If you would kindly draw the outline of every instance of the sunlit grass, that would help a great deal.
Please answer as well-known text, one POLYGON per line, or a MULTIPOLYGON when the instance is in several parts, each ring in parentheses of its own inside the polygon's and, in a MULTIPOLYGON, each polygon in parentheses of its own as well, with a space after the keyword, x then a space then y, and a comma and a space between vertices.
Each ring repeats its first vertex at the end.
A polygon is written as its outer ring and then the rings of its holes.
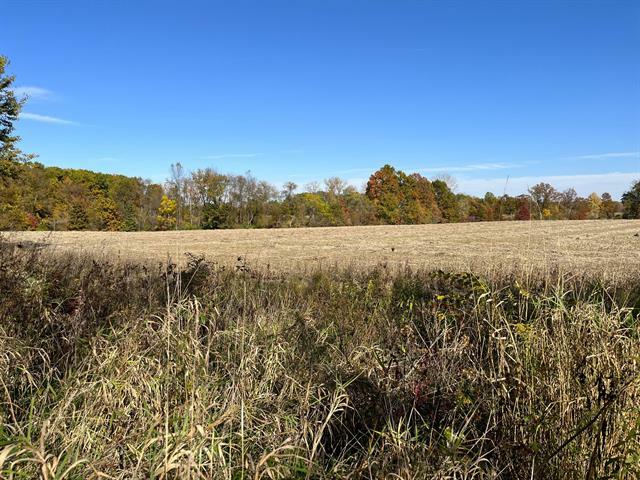
POLYGON ((244 268, 225 270, 193 257, 186 268, 115 263, 73 255, 48 255, 3 244, 0 255, 0 478, 78 479, 83 478, 269 479, 316 478, 636 478, 640 474, 639 277, 627 274, 624 282, 548 272, 518 276, 494 274, 490 281, 469 273, 406 270, 392 273, 383 268, 276 274, 244 268))

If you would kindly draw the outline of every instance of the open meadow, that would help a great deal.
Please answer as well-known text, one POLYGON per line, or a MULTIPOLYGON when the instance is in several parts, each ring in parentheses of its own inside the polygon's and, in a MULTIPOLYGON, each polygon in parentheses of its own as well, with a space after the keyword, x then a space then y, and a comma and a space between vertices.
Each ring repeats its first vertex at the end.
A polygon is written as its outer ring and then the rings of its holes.
POLYGON ((165 260, 169 257, 180 264, 186 261, 185 253, 204 256, 207 260, 230 266, 240 263, 255 267, 268 267, 278 270, 340 266, 370 267, 380 265, 395 267, 408 265, 419 268, 469 270, 486 273, 517 268, 552 269, 558 267, 568 271, 607 274, 624 274, 634 269, 640 269, 640 220, 618 220, 612 221, 485 222, 481 223, 307 228, 281 229, 213 230, 147 232, 15 232, 7 235, 10 240, 42 243, 56 250, 91 253, 131 260, 165 260))
POLYGON ((296 229, 130 233, 69 232, 4 234, 0 245, 0 478, 46 479, 351 479, 640 478, 640 451, 640 221, 594 221, 296 229), (166 263, 167 255, 180 260, 179 264, 166 263))

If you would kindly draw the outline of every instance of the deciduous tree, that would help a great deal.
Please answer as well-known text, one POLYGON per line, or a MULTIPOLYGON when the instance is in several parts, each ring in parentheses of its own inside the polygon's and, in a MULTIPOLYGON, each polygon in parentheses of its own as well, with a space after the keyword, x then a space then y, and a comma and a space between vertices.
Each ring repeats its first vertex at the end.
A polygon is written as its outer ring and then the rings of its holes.
POLYGON ((177 227, 176 218, 176 214, 177 206, 176 201, 170 199, 167 195, 163 195, 158 209, 157 220, 157 228, 160 230, 169 230, 177 227))
POLYGON ((542 182, 535 185, 528 190, 532 200, 532 204, 535 208, 536 212, 540 219, 544 219, 544 211, 547 210, 551 212, 552 203, 558 201, 558 192, 553 186, 547 183, 542 182))
POLYGON ((620 207, 620 203, 613 200, 612 196, 607 192, 602 194, 601 214, 601 218, 611 219, 615 217, 620 207))
POLYGON ((366 190, 366 195, 376 208, 378 217, 382 222, 392 224, 398 224, 401 220, 400 208, 402 199, 402 195, 399 178, 395 169, 391 166, 387 164, 371 175, 367 183, 366 190))
POLYGON ((437 204, 442 215, 443 220, 447 222, 456 222, 461 220, 460 212, 457 198, 445 181, 437 179, 432 184, 437 204))
POLYGON ((588 196, 589 208, 589 213, 588 218, 592 219, 596 219, 600 218, 601 213, 602 201, 601 197, 595 192, 593 192, 588 196))

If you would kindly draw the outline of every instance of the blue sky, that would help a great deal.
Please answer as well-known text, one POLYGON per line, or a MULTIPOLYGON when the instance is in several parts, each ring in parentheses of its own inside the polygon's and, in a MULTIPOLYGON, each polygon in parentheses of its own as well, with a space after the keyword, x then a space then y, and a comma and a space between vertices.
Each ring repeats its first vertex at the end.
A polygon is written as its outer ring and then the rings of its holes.
POLYGON ((0 53, 9 56, 19 91, 32 94, 18 126, 23 150, 39 154, 41 163, 134 175, 161 181, 167 176, 170 163, 180 162, 188 169, 210 166, 224 172, 251 173, 277 184, 290 180, 300 184, 336 175, 360 186, 372 171, 386 163, 431 177, 446 172, 458 179, 459 191, 476 194, 492 191, 516 194, 544 179, 563 189, 574 185, 580 194, 608 191, 618 197, 640 173, 640 1, 380 1, 330 0, 201 2, 125 1, 1 0, 3 32, 0 53))

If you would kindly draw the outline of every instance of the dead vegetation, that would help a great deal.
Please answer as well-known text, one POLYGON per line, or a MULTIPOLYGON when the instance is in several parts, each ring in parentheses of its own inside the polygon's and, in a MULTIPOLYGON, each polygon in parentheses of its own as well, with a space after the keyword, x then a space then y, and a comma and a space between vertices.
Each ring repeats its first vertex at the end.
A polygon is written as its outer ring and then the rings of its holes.
POLYGON ((636 478, 640 473, 640 420, 639 343, 640 278, 636 269, 623 278, 541 271, 495 273, 490 279, 470 273, 422 269, 348 268, 280 273, 239 264, 228 269, 191 254, 183 267, 111 260, 2 243, 0 259, 0 478, 84 479, 89 478, 263 479, 398 478, 636 478))

